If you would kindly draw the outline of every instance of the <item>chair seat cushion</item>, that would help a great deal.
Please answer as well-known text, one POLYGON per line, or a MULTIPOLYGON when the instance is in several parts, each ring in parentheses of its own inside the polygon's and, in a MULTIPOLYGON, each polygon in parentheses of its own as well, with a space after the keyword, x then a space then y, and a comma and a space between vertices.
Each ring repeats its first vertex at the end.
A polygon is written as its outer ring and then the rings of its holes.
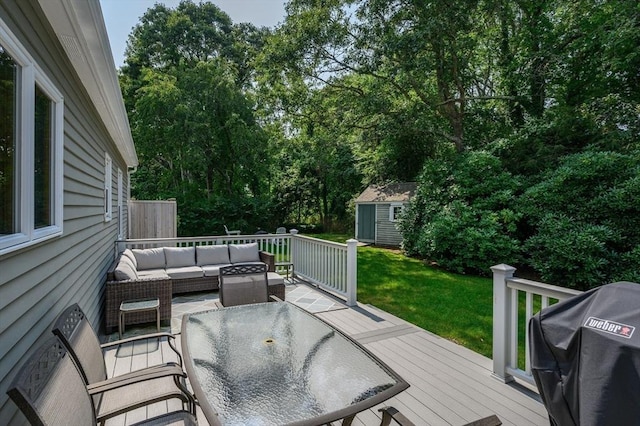
POLYGON ((269 272, 267 273, 268 283, 269 285, 273 285, 284 284, 284 278, 279 274, 275 272, 269 272))
POLYGON ((218 264, 216 265, 206 265, 202 266, 202 270, 204 271, 204 276, 206 277, 215 276, 219 276, 219 272, 221 267, 231 266, 231 264, 218 264))
POLYGON ((203 269, 197 266, 189 266, 187 267, 171 268, 167 268, 166 273, 173 279, 181 279, 196 278, 200 278, 204 276, 203 269))
POLYGON ((151 269, 147 270, 137 271, 137 274, 139 278, 155 278, 168 279, 170 278, 165 269, 151 269))

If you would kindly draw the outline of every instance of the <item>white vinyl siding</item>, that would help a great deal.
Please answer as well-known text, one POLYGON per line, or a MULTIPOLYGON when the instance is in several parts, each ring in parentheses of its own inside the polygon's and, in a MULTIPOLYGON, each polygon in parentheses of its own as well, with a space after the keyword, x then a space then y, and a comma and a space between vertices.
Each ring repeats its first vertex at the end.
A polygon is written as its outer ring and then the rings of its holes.
POLYGON ((392 246, 398 246, 401 244, 402 238, 397 226, 397 222, 390 221, 390 216, 391 204, 377 204, 376 219, 376 244, 392 246))
MULTIPOLYGON (((57 187, 54 191, 55 214, 54 221, 64 232, 49 238, 43 238, 25 243, 17 249, 0 253, 0 386, 0 425, 28 424, 17 407, 9 398, 6 392, 26 356, 51 335, 51 326, 60 312, 72 303, 78 303, 95 329, 100 330, 103 318, 104 300, 104 284, 107 270, 114 260, 114 243, 118 235, 118 224, 116 220, 104 222, 105 152, 111 157, 115 176, 117 167, 124 172, 122 205, 126 206, 128 193, 128 164, 115 142, 72 64, 46 17, 38 0, 1 0, 0 5, 0 26, 6 38, 7 28, 13 31, 14 41, 24 47, 32 60, 33 81, 49 98, 55 100, 57 93, 50 88, 56 88, 65 100, 61 121, 54 131, 62 134, 55 158, 57 187), (44 80, 36 80, 37 75, 46 76, 51 86, 44 80)), ((78 2, 66 2, 69 6, 86 5, 85 0, 78 2)), ((47 229, 43 228, 31 231, 33 236, 47 229)), ((112 188, 116 190, 116 177, 113 176, 112 188)), ((97 7, 97 1, 90 0, 92 5, 97 7)), ((73 35, 73 27, 68 34, 73 35)), ((32 93, 35 97, 35 84, 32 93)), ((116 201, 113 195, 114 210, 116 201)))

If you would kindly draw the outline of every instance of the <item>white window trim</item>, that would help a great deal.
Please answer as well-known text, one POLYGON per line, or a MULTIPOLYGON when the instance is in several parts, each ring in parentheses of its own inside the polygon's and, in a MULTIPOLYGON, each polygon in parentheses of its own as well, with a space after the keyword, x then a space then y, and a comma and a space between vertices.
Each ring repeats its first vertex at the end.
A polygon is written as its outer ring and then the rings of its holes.
POLYGON ((123 171, 119 168, 117 170, 117 196, 118 218, 118 239, 124 239, 124 226, 123 203, 123 171))
POLYGON ((20 89, 18 96, 19 108, 16 137, 19 145, 16 152, 19 164, 19 171, 16 176, 17 212, 17 233, 0 237, 0 255, 24 248, 61 235, 63 231, 63 195, 64 99, 61 93, 36 63, 16 37, 11 32, 0 18, 0 41, 4 49, 20 67, 18 74, 20 89), (34 225, 34 156, 35 84, 52 100, 52 164, 51 213, 52 225, 37 229, 34 225))
POLYGON ((389 209, 389 221, 392 222, 397 222, 398 220, 394 218, 394 214, 395 208, 400 207, 400 215, 401 215, 404 209, 404 204, 402 203, 394 202, 396 203, 391 203, 389 209))
POLYGON ((105 165, 104 188, 104 218, 105 222, 111 221, 113 215, 112 184, 112 173, 113 163, 111 158, 108 153, 105 153, 105 165))

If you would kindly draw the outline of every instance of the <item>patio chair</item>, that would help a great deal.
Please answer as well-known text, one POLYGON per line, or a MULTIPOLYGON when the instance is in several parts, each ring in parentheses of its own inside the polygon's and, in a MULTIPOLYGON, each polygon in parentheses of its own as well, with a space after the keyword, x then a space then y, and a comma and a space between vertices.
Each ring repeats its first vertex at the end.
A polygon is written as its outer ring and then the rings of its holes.
POLYGON ((172 343, 174 336, 168 333, 157 333, 130 338, 100 345, 98 338, 78 304, 73 304, 60 314, 54 325, 53 334, 57 336, 75 362, 86 385, 91 393, 93 388, 103 389, 93 396, 98 418, 108 418, 130 409, 131 404, 139 406, 163 400, 177 398, 192 408, 194 407, 194 398, 186 388, 184 381, 186 375, 182 369, 182 358, 172 343), (179 364, 172 362, 148 367, 113 377, 108 377, 103 353, 103 349, 116 346, 120 349, 124 345, 143 340, 158 339, 167 337, 169 345, 178 356, 179 364), (123 392, 130 393, 138 398, 122 398, 118 395, 123 392), (155 378, 152 385, 144 382, 155 378), (129 385, 129 389, 123 390, 123 385, 129 385), (113 383, 120 383, 115 387, 113 383))
MULTIPOLYGON (((272 239, 272 243, 276 245, 282 245, 286 244, 286 240, 280 237, 277 237, 272 239)), ((275 234, 278 235, 282 235, 287 234, 287 231, 285 227, 278 227, 276 230, 275 234)))
POLYGON ((231 235, 240 235, 241 231, 239 230, 229 230, 226 225, 223 225, 226 233, 228 236, 231 235))
POLYGON ((269 297, 268 290, 267 265, 263 263, 241 263, 220 268, 219 277, 219 292, 220 302, 224 307, 256 303, 268 302, 270 298, 276 300, 273 296, 269 297))
MULTIPOLYGON (((415 426, 415 424, 409 420, 395 408, 391 406, 387 406, 377 410, 382 413, 382 417, 380 426, 390 426, 392 419, 401 426, 415 426)), ((462 426, 499 426, 503 424, 495 414, 487 417, 473 421, 462 426)))
MULTIPOLYGON (((91 395, 84 383, 83 377, 64 346, 57 338, 53 337, 48 340, 33 353, 22 366, 9 388, 7 393, 32 425, 96 425, 100 421, 96 416, 96 412, 91 395)), ((190 412, 182 410, 168 413, 137 424, 139 425, 166 424, 198 425, 195 416, 190 412)), ((122 393, 120 398, 125 399, 130 395, 122 393)), ((92 392, 101 392, 97 389, 92 392)))

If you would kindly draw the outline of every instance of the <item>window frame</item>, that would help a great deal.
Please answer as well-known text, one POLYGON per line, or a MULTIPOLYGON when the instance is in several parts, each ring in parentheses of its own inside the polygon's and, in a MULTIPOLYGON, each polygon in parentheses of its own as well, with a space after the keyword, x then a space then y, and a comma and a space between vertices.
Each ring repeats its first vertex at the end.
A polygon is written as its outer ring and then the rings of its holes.
POLYGON ((117 210, 118 216, 118 239, 124 239, 124 229, 123 200, 123 172, 118 166, 117 171, 117 204, 118 212, 117 210))
POLYGON ((105 164, 104 187, 104 221, 107 222, 111 221, 113 217, 113 185, 112 181, 113 173, 113 162, 111 156, 105 152, 105 164))
POLYGON ((64 97, 2 20, 0 18, 0 41, 5 51, 17 65, 17 87, 16 130, 16 167, 15 180, 16 198, 13 206, 16 219, 16 233, 0 236, 0 255, 24 248, 61 235, 63 231, 63 160, 64 138, 64 97), (35 85, 51 100, 51 142, 50 211, 51 225, 35 228, 35 159, 35 85))
POLYGON ((389 212, 389 221, 392 222, 398 222, 399 218, 402 214, 404 210, 404 203, 398 202, 393 202, 395 203, 390 203, 389 212), (399 211, 397 215, 397 219, 395 214, 396 208, 399 208, 399 211))

